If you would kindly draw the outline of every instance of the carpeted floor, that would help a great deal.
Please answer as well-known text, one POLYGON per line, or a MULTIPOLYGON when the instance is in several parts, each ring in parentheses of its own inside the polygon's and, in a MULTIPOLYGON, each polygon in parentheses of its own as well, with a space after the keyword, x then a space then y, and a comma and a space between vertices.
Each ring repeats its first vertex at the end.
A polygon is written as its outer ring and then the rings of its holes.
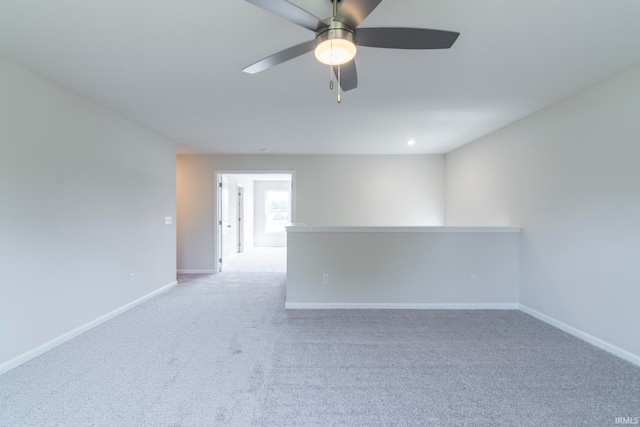
POLYGON ((280 255, 255 252, 239 258, 220 275, 184 275, 175 288, 140 305, 61 346, 0 377, 0 426, 449 426, 615 426, 615 417, 640 417, 640 369, 517 311, 412 311, 387 310, 285 311, 283 307, 285 294, 282 251, 280 255), (272 255, 271 271, 256 271, 255 264, 272 255))

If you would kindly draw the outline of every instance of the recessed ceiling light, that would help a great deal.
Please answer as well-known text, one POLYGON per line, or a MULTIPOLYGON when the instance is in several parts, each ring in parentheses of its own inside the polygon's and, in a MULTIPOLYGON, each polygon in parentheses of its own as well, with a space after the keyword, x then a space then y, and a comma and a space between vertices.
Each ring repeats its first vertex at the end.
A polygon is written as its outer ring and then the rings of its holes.
POLYGON ((407 145, 410 146, 414 146, 416 142, 414 141, 416 140, 411 139, 407 141, 407 145))

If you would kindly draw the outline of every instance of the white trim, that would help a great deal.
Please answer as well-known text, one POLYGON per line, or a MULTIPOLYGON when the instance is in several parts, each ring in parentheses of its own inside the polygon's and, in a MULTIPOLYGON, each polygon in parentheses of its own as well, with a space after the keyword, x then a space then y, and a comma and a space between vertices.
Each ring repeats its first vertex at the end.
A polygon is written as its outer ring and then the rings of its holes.
POLYGON ((461 227, 439 226, 428 226, 424 227, 420 226, 413 227, 397 226, 388 227, 354 226, 337 227, 293 225, 286 227, 287 232, 363 232, 371 233, 380 232, 410 233, 459 232, 484 232, 503 232, 520 233, 521 227, 461 227))
POLYGON ((64 343, 110 319, 147 300, 155 296, 168 290, 179 282, 175 281, 167 285, 104 315, 87 323, 64 334, 6 362, 0 365, 0 375, 1 375, 14 368, 25 363, 34 358, 64 343))
POLYGON ((179 274, 215 274, 216 272, 215 270, 211 269, 183 269, 181 270, 177 270, 178 275, 179 274))
POLYGON ((503 310, 519 310, 519 303, 305 303, 285 302, 285 309, 404 309, 427 310, 476 310, 480 309, 503 310))
POLYGON ((623 359, 640 367, 640 356, 636 355, 598 338, 539 312, 525 305, 520 304, 520 310, 525 313, 539 320, 557 328, 587 342, 599 348, 623 359))

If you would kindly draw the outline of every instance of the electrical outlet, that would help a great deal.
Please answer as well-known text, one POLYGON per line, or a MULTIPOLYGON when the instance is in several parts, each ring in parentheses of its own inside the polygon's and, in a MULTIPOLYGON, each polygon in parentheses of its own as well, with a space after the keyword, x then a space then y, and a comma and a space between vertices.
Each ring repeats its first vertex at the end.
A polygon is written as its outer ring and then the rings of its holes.
POLYGON ((322 283, 324 284, 328 284, 329 282, 329 275, 327 274, 323 274, 322 277, 322 283))
POLYGON ((131 284, 135 283, 135 275, 134 273, 130 273, 129 278, 129 283, 131 284))
POLYGON ((471 277, 471 284, 473 285, 477 285, 478 283, 478 275, 476 274, 472 274, 471 277))

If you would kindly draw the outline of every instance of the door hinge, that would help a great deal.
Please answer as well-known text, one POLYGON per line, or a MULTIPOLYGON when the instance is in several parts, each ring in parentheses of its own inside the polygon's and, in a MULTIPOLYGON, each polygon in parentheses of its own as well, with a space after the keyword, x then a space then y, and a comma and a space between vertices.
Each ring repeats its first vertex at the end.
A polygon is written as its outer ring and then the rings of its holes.
POLYGON ((219 258, 219 263, 222 263, 222 258, 219 258))
POLYGON ((220 227, 222 225, 222 221, 220 219, 219 223, 220 227))
POLYGON ((241 221, 242 219, 243 218, 238 218, 238 221, 241 221))
POLYGON ((222 188, 222 182, 219 183, 219 188, 222 188))

